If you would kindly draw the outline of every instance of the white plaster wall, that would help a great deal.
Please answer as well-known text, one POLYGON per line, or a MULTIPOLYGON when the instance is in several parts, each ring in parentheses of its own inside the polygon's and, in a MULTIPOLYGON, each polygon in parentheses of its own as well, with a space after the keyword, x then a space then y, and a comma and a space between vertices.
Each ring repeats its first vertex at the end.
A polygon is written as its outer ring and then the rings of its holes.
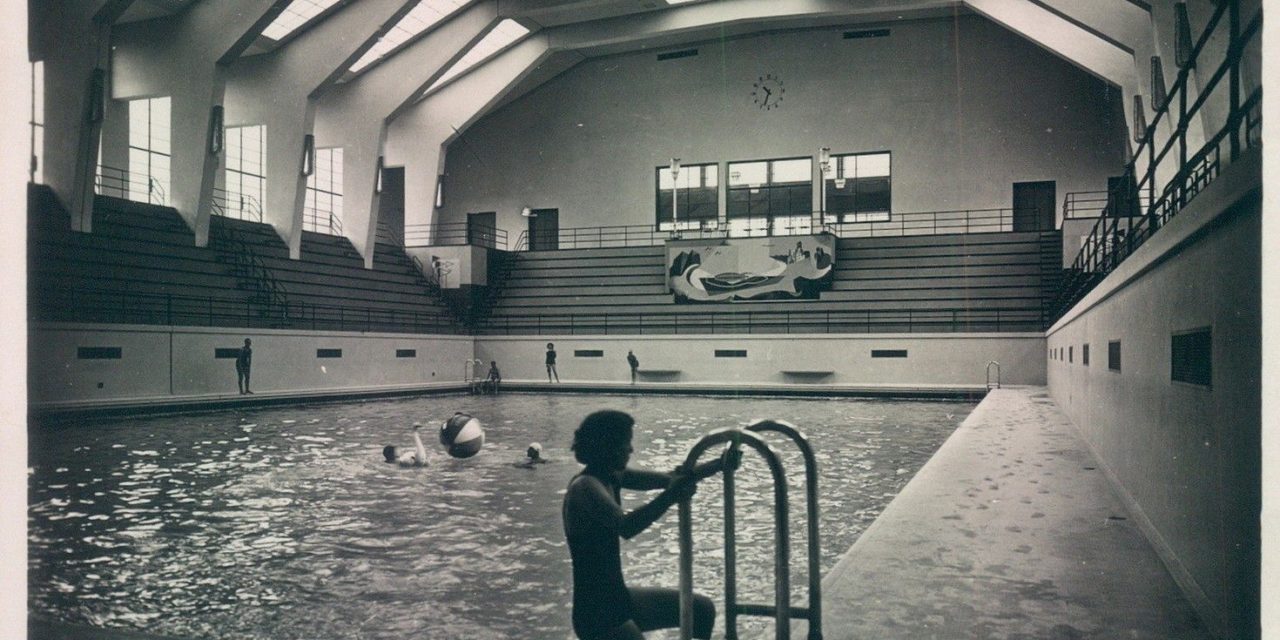
POLYGON ((1260 503, 1261 302, 1260 287, 1260 206, 1255 194, 1228 210, 1244 189, 1227 189, 1237 174, 1223 176, 1206 191, 1048 333, 1047 349, 1073 350, 1074 361, 1049 360, 1047 375, 1052 396, 1078 427, 1139 518, 1139 522, 1209 626, 1226 638, 1255 638, 1258 612, 1258 522, 1260 503), (1171 334, 1201 327, 1212 329, 1212 387, 1171 381, 1171 334), (1121 372, 1107 369, 1107 344, 1121 340, 1121 372), (1080 354, 1084 343, 1090 344, 1090 364, 1084 367, 1080 354))
POLYGON ((984 385, 987 362, 994 360, 1002 364, 1003 384, 1045 385, 1045 345, 1041 334, 888 334, 860 336, 856 335, 630 336, 565 336, 476 337, 475 356, 486 363, 496 359, 505 380, 545 380, 544 356, 547 342, 556 344, 558 373, 564 381, 615 382, 629 381, 629 369, 625 359, 628 349, 634 350, 643 370, 668 370, 680 373, 662 377, 660 381, 684 383, 882 385, 984 385), (871 349, 907 349, 908 358, 870 358, 871 349), (784 370, 832 371, 831 376, 799 378, 782 374, 784 370), (747 349, 747 358, 715 358, 716 349, 747 349), (575 358, 574 350, 603 350, 603 357, 575 358))
POLYGON ((472 357, 471 338, 463 336, 431 336, 400 334, 317 332, 282 330, 78 324, 46 324, 33 327, 31 337, 32 352, 40 355, 30 359, 29 384, 31 401, 36 404, 135 399, 156 399, 237 393, 234 359, 214 359, 215 348, 239 348, 246 337, 253 339, 252 389, 258 392, 276 392, 389 388, 461 381, 463 361, 472 357), (121 360, 77 360, 77 347, 110 346, 123 348, 121 360), (316 358, 317 348, 342 348, 343 358, 316 358), (395 349, 417 349, 417 358, 395 358, 395 349))
MULTIPOLYGON (((982 17, 965 16, 958 19, 894 22, 890 38, 843 41, 840 28, 769 34, 700 45, 697 57, 658 62, 653 51, 589 60, 480 120, 449 146, 444 222, 460 222, 468 211, 497 211, 497 223, 514 238, 527 226, 519 212, 522 206, 560 208, 560 227, 653 223, 654 215, 654 169, 678 155, 686 164, 815 155, 824 144, 835 153, 887 150, 893 151, 893 209, 899 212, 1010 206, 1013 181, 1056 180, 1058 193, 1106 189, 1106 177, 1122 171, 1125 132, 1117 90, 982 17), (788 93, 779 110, 761 111, 751 101, 751 83, 766 72, 780 76, 788 93)), ((394 125, 431 129, 429 109, 420 121, 404 119, 394 125)), ((406 176, 407 182, 435 178, 425 172, 406 176)))

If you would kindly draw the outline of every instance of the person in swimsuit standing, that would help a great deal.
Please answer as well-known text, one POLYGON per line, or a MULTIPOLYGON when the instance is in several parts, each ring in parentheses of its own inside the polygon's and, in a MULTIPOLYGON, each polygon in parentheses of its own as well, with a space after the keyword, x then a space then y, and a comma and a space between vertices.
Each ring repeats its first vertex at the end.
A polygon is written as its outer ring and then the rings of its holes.
MULTIPOLYGON (((630 539, 654 523, 669 507, 693 495, 697 482, 727 467, 737 468, 741 455, 736 449, 717 460, 699 465, 690 474, 671 474, 628 468, 634 419, 622 411, 604 410, 587 415, 575 433, 572 447, 576 459, 586 467, 571 480, 563 502, 562 518, 573 567, 573 599, 572 618, 575 634, 582 640, 643 640, 643 631, 679 627, 679 593, 675 589, 627 587, 623 579, 620 556, 620 538, 630 539), (652 501, 630 512, 623 512, 619 493, 622 488, 637 490, 663 490, 652 501)), ((694 594, 694 638, 710 638, 716 616, 714 605, 707 596, 694 594)))
POLYGON ((555 382, 559 382, 558 373, 556 370, 556 364, 557 354, 552 343, 547 343, 546 347, 547 349, 545 358, 545 362, 548 376, 548 382, 551 383, 553 374, 555 378, 555 382))

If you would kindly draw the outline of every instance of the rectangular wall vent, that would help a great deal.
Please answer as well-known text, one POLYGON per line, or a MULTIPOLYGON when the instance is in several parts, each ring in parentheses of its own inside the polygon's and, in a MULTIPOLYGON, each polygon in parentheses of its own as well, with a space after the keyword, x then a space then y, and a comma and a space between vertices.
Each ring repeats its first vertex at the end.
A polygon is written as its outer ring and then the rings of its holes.
POLYGON ((1211 364, 1212 348, 1211 329, 1207 327, 1172 335, 1171 340, 1171 380, 1206 386, 1211 386, 1211 364))
POLYGON ((908 350, 871 350, 871 358, 908 358, 908 350))
POLYGON ((747 350, 726 350, 718 349, 714 351, 714 356, 717 358, 747 358, 747 350))
POLYGON ((574 350, 574 357, 585 358, 599 358, 604 356, 603 350, 574 350))
POLYGON ((215 348, 215 353, 214 355, 215 359, 237 359, 241 348, 215 348))
POLYGON ((1068 363, 1074 363, 1074 346, 1068 346, 1068 363))
POLYGON ((78 347, 77 352, 77 358, 87 360, 110 359, 122 359, 122 347, 78 347))
POLYGON ((395 353, 395 358, 416 358, 416 349, 397 349, 395 353))
POLYGON ((317 349, 316 354, 316 358, 342 358, 342 349, 317 349))
POLYGON ((1112 341, 1108 343, 1108 369, 1115 371, 1121 371, 1121 341, 1112 341))
POLYGON ((669 60, 697 56, 699 51, 696 48, 657 54, 657 60, 660 61, 669 60))
POLYGON ((886 28, 880 29, 859 30, 851 31, 847 31, 843 33, 843 39, 856 39, 875 38, 888 37, 890 34, 890 29, 886 28))
POLYGON ((1090 344, 1082 344, 1082 365, 1088 366, 1090 362, 1090 344))

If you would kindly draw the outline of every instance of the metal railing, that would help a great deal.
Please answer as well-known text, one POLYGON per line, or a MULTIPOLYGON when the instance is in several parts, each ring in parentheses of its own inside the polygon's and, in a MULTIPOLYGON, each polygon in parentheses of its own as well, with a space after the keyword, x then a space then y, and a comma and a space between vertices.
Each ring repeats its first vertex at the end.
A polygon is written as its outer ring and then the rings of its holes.
POLYGON ((822 214, 815 212, 807 218, 802 216, 774 219, 732 219, 727 222, 705 221, 699 227, 676 230, 662 230, 650 225, 622 225, 561 228, 553 235, 530 238, 528 231, 522 231, 513 247, 513 251, 660 246, 673 239, 693 240, 750 237, 779 237, 830 233, 842 238, 887 237, 1053 230, 1057 225, 1042 224, 1039 208, 1030 207, 1024 209, 1000 208, 894 213, 886 221, 838 222, 838 214, 822 214))
POLYGON ((426 225, 406 225, 403 238, 405 246, 419 247, 432 246, 462 246, 467 245, 506 250, 508 245, 508 235, 505 229, 484 225, 479 225, 466 222, 444 223, 426 225))
POLYGON ((304 208, 303 215, 303 230, 334 236, 343 236, 342 219, 330 211, 323 211, 313 208, 304 208))
POLYGON ((144 200, 136 200, 158 205, 167 205, 167 196, 164 189, 159 180, 150 175, 133 173, 127 170, 104 165, 97 165, 94 185, 96 194, 130 200, 135 200, 135 194, 146 193, 144 200))
POLYGON ((451 316, 441 313, 426 313, 358 306, 323 305, 298 302, 279 304, 227 297, 114 291, 94 289, 52 289, 31 297, 31 318, 41 320, 120 324, 152 324, 176 326, 287 328, 346 331, 377 331, 403 333, 461 333, 462 329, 451 316))
POLYGON ((263 223, 263 211, 260 203, 251 195, 230 191, 223 188, 214 187, 211 200, 212 212, 216 215, 259 223, 263 223))
POLYGON ((1175 83, 1162 104, 1157 105, 1151 124, 1142 128, 1141 116, 1137 125, 1138 146, 1121 182, 1134 185, 1133 190, 1146 202, 1138 217, 1100 216, 1065 275, 1052 313, 1055 320, 1065 313, 1211 183, 1221 171, 1224 160, 1236 161, 1243 150, 1260 146, 1261 106, 1262 87, 1255 88, 1247 97, 1242 95, 1240 68, 1246 45, 1261 32, 1261 11, 1241 27, 1239 0, 1220 2, 1179 69, 1175 83), (1188 147, 1187 130, 1192 119, 1201 117, 1204 106, 1225 84, 1229 106, 1224 124, 1193 154, 1188 147), (1200 57, 1213 34, 1226 24, 1228 45, 1223 61, 1211 73, 1200 64, 1200 57), (1157 184, 1161 166, 1167 161, 1176 163, 1172 178, 1162 185, 1157 184), (1159 146, 1154 137, 1161 123, 1165 120, 1173 133, 1159 146), (1189 96, 1190 71, 1195 68, 1199 94, 1192 103, 1189 96), (1138 160, 1145 160, 1145 168, 1138 170, 1138 160))
POLYGON ((210 232, 213 248, 228 258, 233 274, 243 286, 256 290, 268 307, 286 307, 288 303, 288 294, 286 288, 275 278, 270 269, 247 241, 233 228, 224 224, 210 224, 210 232))
POLYGON ((1041 331, 1049 318, 1043 305, 1039 307, 981 309, 831 310, 628 313, 599 313, 502 316, 481 321, 475 327, 476 334, 484 335, 625 335, 646 334, 663 335, 676 334, 877 333, 1041 331))
MULTIPOLYGON (((790 423, 772 420, 758 420, 743 429, 723 429, 707 434, 692 447, 681 467, 683 473, 691 473, 702 454, 719 444, 728 444, 730 449, 738 449, 744 445, 759 453, 769 468, 773 485, 775 594, 773 605, 739 603, 737 598, 736 571, 737 560, 735 470, 727 467, 723 471, 724 492, 725 588, 725 638, 737 639, 737 617, 747 615, 774 617, 775 621, 775 637, 781 640, 790 639, 790 621, 796 617, 808 620, 808 640, 822 640, 820 553, 818 514, 818 475, 816 458, 804 435, 790 423), (798 607, 790 605, 790 525, 787 481, 780 456, 758 434, 774 432, 787 436, 801 451, 805 467, 805 479, 809 607, 798 607)), ((685 499, 678 504, 680 638, 687 640, 693 637, 693 548, 691 499, 685 499)))
POLYGON ((1139 194, 1130 189, 1127 197, 1121 189, 1114 192, 1105 190, 1101 191, 1077 192, 1068 193, 1064 198, 1062 213, 1064 220, 1094 219, 1102 217, 1133 217, 1142 215, 1151 203, 1147 194, 1139 194))

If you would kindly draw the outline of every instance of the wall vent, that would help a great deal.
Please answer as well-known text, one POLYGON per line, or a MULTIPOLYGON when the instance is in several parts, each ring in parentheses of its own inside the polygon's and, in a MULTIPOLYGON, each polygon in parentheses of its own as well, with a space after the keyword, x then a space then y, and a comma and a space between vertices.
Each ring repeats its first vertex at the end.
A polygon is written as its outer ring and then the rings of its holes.
POLYGON ((1211 386, 1212 341, 1210 328, 1206 327, 1171 335, 1171 380, 1205 386, 1211 386))
POLYGON ((395 358, 416 358, 416 349, 396 349, 395 354, 395 358))
POLYGON ((1087 366, 1090 364, 1090 344, 1082 344, 1082 365, 1087 366))
POLYGON ((860 30, 848 31, 843 32, 843 39, 856 39, 877 38, 888 37, 891 29, 885 28, 879 29, 860 30))
POLYGON ((77 352, 77 358, 84 360, 118 359, 122 358, 122 347, 78 347, 77 352))
POLYGON ((1110 370, 1117 371, 1121 370, 1121 341, 1112 341, 1108 343, 1108 367, 1110 370))
POLYGON ((316 349, 316 358, 342 358, 342 349, 316 349))
POLYGON ((903 349, 904 350, 871 350, 871 358, 908 358, 908 351, 903 349))
POLYGON ((574 350, 574 357, 585 358, 600 358, 604 356, 603 350, 574 350))
POLYGON ((717 358, 747 358, 747 350, 734 350, 718 349, 714 351, 714 356, 717 358))
POLYGON ((1074 346, 1068 346, 1068 363, 1074 363, 1074 346))
POLYGON ((657 54, 657 60, 660 61, 676 59, 697 56, 698 54, 698 49, 688 49, 657 54))
POLYGON ((215 353, 214 355, 215 359, 237 359, 241 348, 215 348, 215 353))

